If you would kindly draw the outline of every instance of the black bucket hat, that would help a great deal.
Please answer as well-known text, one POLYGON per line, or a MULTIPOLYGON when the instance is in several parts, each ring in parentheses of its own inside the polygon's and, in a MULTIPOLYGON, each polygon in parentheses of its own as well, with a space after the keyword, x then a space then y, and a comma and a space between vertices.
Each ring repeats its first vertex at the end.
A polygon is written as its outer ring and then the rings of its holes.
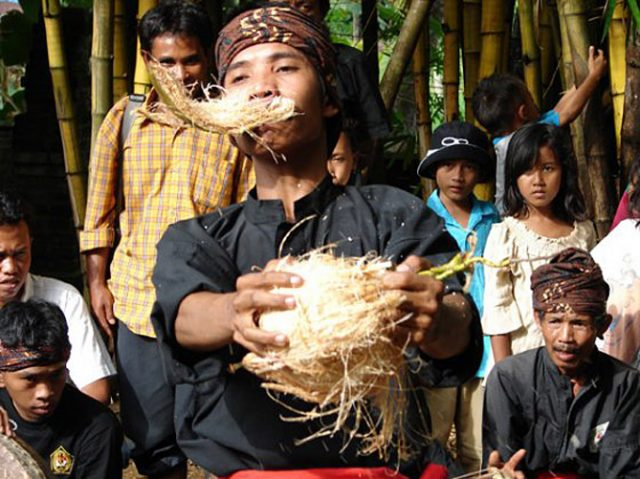
POLYGON ((486 134, 469 122, 449 122, 441 125, 434 131, 429 151, 419 164, 417 172, 419 176, 427 178, 434 179, 438 163, 443 161, 463 159, 475 163, 478 167, 480 182, 488 181, 492 176, 493 168, 492 159, 489 152, 491 146, 486 134))

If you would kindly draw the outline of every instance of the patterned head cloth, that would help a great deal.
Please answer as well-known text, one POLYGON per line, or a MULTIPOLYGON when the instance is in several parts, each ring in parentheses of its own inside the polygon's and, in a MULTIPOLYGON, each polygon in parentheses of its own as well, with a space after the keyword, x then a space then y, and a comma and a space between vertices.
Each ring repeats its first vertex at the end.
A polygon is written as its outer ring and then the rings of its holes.
POLYGON ((324 88, 331 99, 337 100, 335 70, 335 51, 326 28, 298 10, 287 6, 275 5, 246 11, 232 19, 220 32, 216 45, 216 57, 220 83, 222 83, 232 60, 241 51, 254 45, 266 43, 282 43, 302 51, 319 73, 324 82, 324 88))
POLYGON ((5 346, 0 341, 0 372, 12 372, 31 367, 52 364, 68 360, 70 353, 69 349, 60 350, 49 347, 44 348, 30 348, 22 346, 9 347, 5 346))
POLYGON ((538 267, 533 273, 531 279, 531 288, 533 292, 533 306, 535 310, 550 312, 568 312, 572 311, 581 314, 586 314, 596 319, 606 314, 606 304, 609 293, 609 285, 604 281, 601 269, 587 252, 576 248, 568 248, 554 256, 548 264, 538 267))

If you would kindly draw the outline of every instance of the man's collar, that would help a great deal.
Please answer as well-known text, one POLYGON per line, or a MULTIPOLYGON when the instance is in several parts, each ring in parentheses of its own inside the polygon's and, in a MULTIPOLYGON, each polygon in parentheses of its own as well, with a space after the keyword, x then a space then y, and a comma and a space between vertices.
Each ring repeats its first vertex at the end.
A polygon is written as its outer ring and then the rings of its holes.
MULTIPOLYGON (((313 214, 320 214, 345 188, 333 185, 331 176, 327 175, 311 192, 294 203, 295 222, 298 222, 313 214)), ((248 195, 244 208, 244 212, 248 220, 255 224, 275 223, 279 224, 286 221, 286 217, 282 201, 278 199, 272 200, 259 200, 257 197, 257 189, 253 188, 248 195)))
MULTIPOLYGON (((601 368, 600 366, 601 354, 595 346, 590 358, 590 367, 587 367, 584 382, 584 388, 590 385, 597 386, 600 380, 601 373, 600 375, 601 368)), ((557 386, 571 383, 571 378, 561 373, 557 366, 553 362, 545 346, 542 346, 543 354, 543 362, 552 379, 557 386)))
POLYGON ((19 299, 22 303, 23 302, 27 301, 33 297, 34 291, 33 281, 32 277, 29 272, 26 277, 25 283, 24 283, 22 292, 19 299))

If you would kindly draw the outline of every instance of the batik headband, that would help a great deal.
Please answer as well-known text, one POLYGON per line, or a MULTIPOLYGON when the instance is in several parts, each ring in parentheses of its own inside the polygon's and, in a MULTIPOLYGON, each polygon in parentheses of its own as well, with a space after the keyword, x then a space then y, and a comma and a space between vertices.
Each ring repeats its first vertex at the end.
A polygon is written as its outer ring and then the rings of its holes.
POLYGON ((0 342, 0 372, 13 372, 35 366, 46 365, 68 360, 70 353, 68 348, 61 350, 50 347, 35 348, 31 348, 23 346, 7 347, 0 342))
POLYGON ((298 10, 287 6, 270 6, 247 11, 233 18, 220 32, 216 45, 216 57, 219 80, 222 83, 233 58, 243 50, 254 45, 266 43, 282 43, 302 51, 321 75, 327 93, 333 100, 337 99, 335 69, 335 51, 326 28, 298 10))
POLYGON ((566 312, 573 311, 580 314, 586 314, 595 319, 606 314, 606 304, 609 293, 609 285, 604 281, 601 269, 589 254, 585 251, 574 248, 567 248, 552 258, 549 264, 541 266, 534 271, 531 278, 531 288, 533 292, 533 306, 535 310, 553 312, 566 312))

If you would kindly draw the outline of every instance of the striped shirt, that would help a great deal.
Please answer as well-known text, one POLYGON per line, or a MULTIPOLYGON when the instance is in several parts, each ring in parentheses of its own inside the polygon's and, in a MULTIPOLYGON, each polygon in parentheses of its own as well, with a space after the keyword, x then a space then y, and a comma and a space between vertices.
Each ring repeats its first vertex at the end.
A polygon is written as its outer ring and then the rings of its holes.
MULTIPOLYGON (((120 186, 118 177, 121 173, 124 204, 117 221, 121 236, 112 260, 109 287, 114 297, 114 315, 136 334, 151 337, 155 336, 149 317, 155 298, 155 291, 151 281, 156 255, 155 246, 168 226, 177 221, 205 214, 243 199, 254 179, 250 161, 231 145, 226 136, 190 128, 175 128, 151 120, 140 114, 135 115, 129 134, 123 145, 123 168, 118 168, 120 136, 122 121, 128 98, 124 98, 115 105, 105 118, 96 141, 89 169, 89 192, 84 229, 80 235, 80 250, 84 253, 97 248, 114 247, 116 239, 116 200, 120 186)), ((157 96, 152 92, 145 102, 154 101, 157 96)))

